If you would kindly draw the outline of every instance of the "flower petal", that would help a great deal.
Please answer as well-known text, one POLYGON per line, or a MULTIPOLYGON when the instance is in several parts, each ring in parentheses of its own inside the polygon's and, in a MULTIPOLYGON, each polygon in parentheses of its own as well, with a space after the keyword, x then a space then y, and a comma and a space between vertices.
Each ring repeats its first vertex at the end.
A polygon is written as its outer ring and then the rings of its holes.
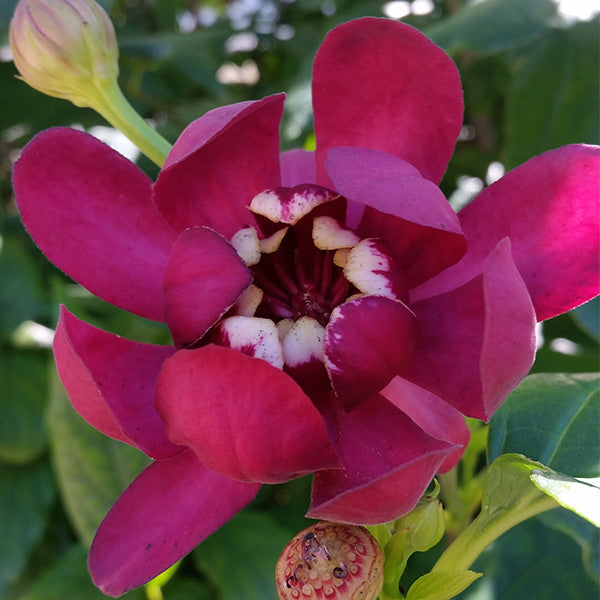
POLYGON ((488 421, 507 396, 528 372, 533 362, 535 351, 535 313, 526 287, 513 261, 509 240, 504 239, 488 256, 482 273, 461 287, 446 293, 411 304, 419 322, 420 336, 411 362, 403 372, 402 377, 432 392, 468 416, 488 421))
POLYGON ((338 451, 345 469, 318 471, 314 476, 311 507, 308 512, 307 517, 355 524, 371 524, 389 522, 410 511, 416 504, 447 455, 455 450, 455 445, 430 437, 404 414, 381 396, 374 396, 346 415, 340 417, 338 451))
POLYGON ((308 151, 300 149, 295 149, 284 152, 280 155, 281 179, 281 185, 287 187, 293 187, 300 184, 316 184, 316 176, 315 155, 313 151, 308 151))
POLYGON ((348 199, 349 213, 354 215, 354 222, 348 224, 354 226, 362 237, 379 237, 387 241, 396 263, 405 273, 409 287, 413 287, 434 276, 462 258, 466 249, 466 242, 457 217, 440 190, 433 184, 420 176, 412 166, 402 160, 383 152, 358 148, 336 148, 330 152, 327 161, 328 172, 336 189, 348 199), (357 211, 354 203, 359 203, 365 210, 357 211))
POLYGON ((54 353, 59 374, 73 407, 91 425, 106 435, 137 447, 153 458, 162 459, 181 451, 181 447, 176 446, 167 439, 162 422, 154 406, 154 393, 156 380, 163 363, 176 350, 172 347, 137 343, 96 328, 78 319, 62 306, 54 342, 54 353))
POLYGON ((27 230, 48 259, 85 287, 108 302, 147 318, 163 320, 162 278, 175 233, 162 219, 151 202, 151 180, 130 161, 90 135, 66 128, 53 128, 38 135, 27 145, 14 168, 13 181, 17 203, 27 230))
POLYGON ((255 102, 244 102, 212 110, 186 128, 174 146, 154 186, 154 200, 166 220, 179 232, 191 226, 207 226, 217 231, 228 239, 241 228, 250 225, 256 226, 256 219, 246 208, 254 196, 264 190, 280 185, 278 128, 283 108, 283 95, 274 95, 255 102))
POLYGON ((338 26, 328 34, 316 55, 312 82, 315 131, 317 139, 317 170, 319 183, 327 185, 323 164, 329 150, 338 146, 356 146, 382 150, 406 160, 417 168, 424 177, 437 184, 442 178, 462 124, 463 103, 459 73, 447 54, 414 28, 391 20, 362 18, 338 26))
POLYGON ((462 455, 469 440, 470 434, 463 415, 440 398, 429 392, 399 377, 395 377, 385 389, 381 391, 381 395, 403 412, 417 425, 433 438, 457 445, 457 449, 450 453, 439 468, 437 472, 446 472, 455 465, 462 455))
POLYGON ((135 587, 143 585, 180 559, 248 504, 260 489, 260 485, 235 481, 206 468, 191 451, 185 451, 169 459, 155 462, 146 468, 130 485, 113 506, 98 529, 91 548, 88 562, 93 581, 104 593, 116 597, 135 587))
POLYGON ((350 410, 363 401, 378 393, 410 361, 417 340, 417 325, 414 314, 401 302, 380 296, 364 296, 346 302, 334 309, 326 329, 324 350, 325 362, 333 388, 346 410, 350 410))
POLYGON ((485 190, 458 214, 469 245, 468 252, 462 261, 418 291, 421 297, 448 290, 465 282, 481 270, 481 265, 492 248, 504 237, 510 237, 515 262, 526 284, 534 304, 538 322, 566 311, 600 294, 600 151, 600 147, 571 145, 536 156, 510 172, 485 190))
POLYGON ((310 400, 289 376, 266 362, 220 346, 210 345, 198 349, 180 351, 165 363, 158 381, 156 407, 163 418, 169 438, 175 442, 190 446, 208 467, 237 480, 270 483, 285 481, 321 468, 337 467, 337 459, 330 444, 323 420, 310 400))
POLYGON ((169 259, 164 279, 165 309, 166 320, 176 345, 180 347, 188 346, 202 337, 235 302, 252 281, 252 275, 233 247, 217 233, 209 229, 201 227, 194 227, 183 232, 174 244, 172 253, 169 259))

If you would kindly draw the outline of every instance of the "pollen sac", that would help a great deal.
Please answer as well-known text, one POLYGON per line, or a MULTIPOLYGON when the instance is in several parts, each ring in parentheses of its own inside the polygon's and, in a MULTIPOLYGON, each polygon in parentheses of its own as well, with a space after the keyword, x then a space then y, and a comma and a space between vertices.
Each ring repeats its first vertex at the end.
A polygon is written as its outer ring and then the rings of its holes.
POLYGON ((279 600, 314 599, 337 600, 376 600, 383 586, 383 569, 384 555, 378 543, 364 527, 327 522, 319 522, 302 531, 294 537, 281 554, 276 567, 276 578, 279 600))

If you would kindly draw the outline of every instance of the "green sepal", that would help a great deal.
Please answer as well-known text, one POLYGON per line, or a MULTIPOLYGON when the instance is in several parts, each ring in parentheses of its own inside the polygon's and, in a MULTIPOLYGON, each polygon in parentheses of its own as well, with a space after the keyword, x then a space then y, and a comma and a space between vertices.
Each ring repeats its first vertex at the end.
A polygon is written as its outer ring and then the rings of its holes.
POLYGON ((465 589, 483 574, 468 570, 460 570, 458 571, 439 571, 427 573, 415 581, 409 590, 406 596, 406 600, 448 600, 454 597, 465 589))
POLYGON ((415 552, 425 552, 438 543, 443 536, 445 529, 445 524, 443 507, 436 497, 439 490, 439 486, 436 481, 436 488, 432 494, 424 496, 413 510, 396 521, 388 528, 387 541, 383 542, 381 534, 378 539, 383 548, 385 556, 384 571, 384 583, 382 593, 382 598, 391 599, 401 598, 398 583, 406 567, 409 557, 415 552))

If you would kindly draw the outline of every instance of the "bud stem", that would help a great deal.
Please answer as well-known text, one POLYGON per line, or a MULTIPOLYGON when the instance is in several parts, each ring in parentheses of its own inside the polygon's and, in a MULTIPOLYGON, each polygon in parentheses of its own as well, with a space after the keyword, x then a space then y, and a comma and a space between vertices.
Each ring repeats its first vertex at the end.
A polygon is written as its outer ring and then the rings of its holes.
POLYGON ((105 118, 108 122, 125 135, 151 160, 161 168, 172 146, 138 114, 124 96, 116 80, 112 78, 99 80, 96 87, 98 94, 88 98, 89 106, 105 118))
POLYGON ((490 544, 504 533, 521 522, 531 517, 556 507, 556 502, 549 496, 543 495, 536 489, 523 497, 519 508, 510 508, 503 510, 499 510, 491 516, 482 511, 461 533, 442 554, 431 571, 456 571, 467 570, 477 558, 490 544))

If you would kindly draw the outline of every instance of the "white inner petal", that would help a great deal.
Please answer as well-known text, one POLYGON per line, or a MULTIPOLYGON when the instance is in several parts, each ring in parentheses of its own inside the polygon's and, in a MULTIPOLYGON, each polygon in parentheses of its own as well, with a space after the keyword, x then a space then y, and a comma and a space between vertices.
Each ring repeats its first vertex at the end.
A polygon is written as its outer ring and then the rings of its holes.
POLYGON ((279 249, 279 247, 288 230, 288 227, 284 227, 276 232, 270 236, 266 238, 259 240, 260 250, 262 253, 269 254, 274 252, 279 249))
POLYGON ((280 340, 282 344, 290 331, 294 324, 294 320, 287 318, 281 320, 277 323, 277 327, 280 340))
POLYGON ((314 219, 312 234, 313 241, 316 247, 322 250, 336 250, 342 248, 350 248, 359 243, 360 239, 353 231, 344 227, 335 219, 329 216, 319 216, 314 219))
POLYGON ((335 197, 325 190, 313 188, 317 186, 306 186, 291 192, 289 197, 285 197, 288 189, 282 188, 281 194, 274 190, 269 190, 262 192, 253 198, 249 206, 251 211, 264 216, 276 223, 282 222, 294 226, 301 218, 309 213, 313 208, 331 200, 335 197))
POLYGON ((303 316, 294 323, 287 333, 283 341, 283 353, 285 364, 291 367, 307 363, 314 359, 321 361, 323 360, 323 348, 325 333, 325 329, 316 319, 307 316, 303 316))
POLYGON ((232 236, 231 240, 231 244, 247 266, 252 266, 259 263, 261 256, 260 244, 256 229, 252 225, 241 229, 232 236))
POLYGON ((275 323, 269 319, 243 316, 233 316, 223 320, 220 325, 221 334, 225 337, 227 342, 230 347, 266 361, 278 368, 283 368, 284 362, 282 348, 275 323), (251 347, 252 353, 247 352, 251 347))
POLYGON ((342 269, 346 266, 351 249, 352 248, 339 248, 334 254, 333 259, 333 263, 342 269))
POLYGON ((366 238, 362 240, 349 253, 347 262, 344 268, 344 274, 347 280, 354 284, 361 292, 371 295, 380 295, 396 299, 389 276, 390 268, 390 259, 376 247, 376 240, 366 238))
POLYGON ((263 292, 260 288, 253 284, 250 284, 242 293, 233 307, 232 306, 232 311, 237 315, 251 317, 254 315, 263 298, 263 292))

